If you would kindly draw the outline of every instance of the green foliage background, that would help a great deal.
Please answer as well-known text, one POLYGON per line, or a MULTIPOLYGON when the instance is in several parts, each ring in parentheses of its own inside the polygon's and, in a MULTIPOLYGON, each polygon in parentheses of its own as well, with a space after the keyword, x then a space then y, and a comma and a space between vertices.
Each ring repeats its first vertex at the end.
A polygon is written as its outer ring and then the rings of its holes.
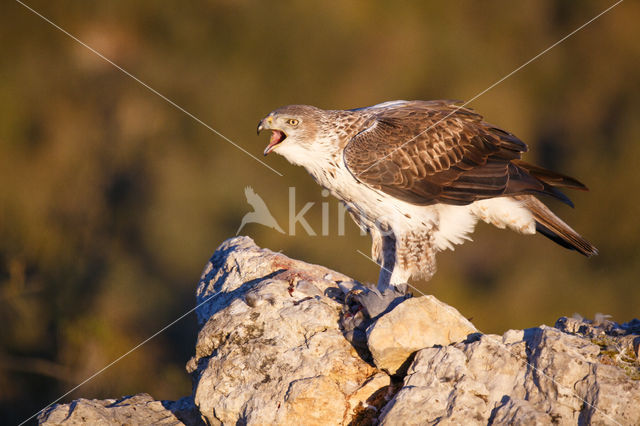
MULTIPOLYGON (((274 155, 264 160, 285 175, 279 177, 16 3, 6 2, 0 15, 0 321, 0 422, 19 422, 194 306, 194 290, 202 267, 220 242, 233 235, 248 210, 243 191, 248 184, 263 197, 282 226, 287 226, 289 185, 297 187, 297 208, 314 201, 306 218, 318 232, 321 227, 321 202, 337 213, 337 203, 326 199, 305 171, 274 155)), ((257 121, 277 106, 302 102, 325 108, 352 108, 394 99, 469 99, 610 5, 601 1, 569 2, 538 1, 432 2, 277 2, 227 1, 187 2, 127 2, 31 1, 30 5, 258 157, 267 141, 254 135, 257 121)), ((512 131, 531 146, 526 159, 577 177, 589 184, 591 193, 572 193, 576 210, 552 203, 553 208, 600 249, 600 256, 588 260, 539 237, 526 237, 480 225, 472 243, 439 255, 439 272, 430 283, 416 283, 420 288, 453 305, 487 333, 554 322, 560 315, 604 313, 621 322, 638 315, 640 263, 638 188, 640 184, 640 85, 639 4, 627 1, 472 103, 489 121, 512 131)), ((195 319, 191 315, 66 398, 102 398, 147 391, 158 399, 173 399, 190 393, 190 381, 184 370, 196 337, 195 319)), ((292 237, 255 224, 242 230, 260 244, 294 257, 329 266, 361 280, 376 281, 377 267, 355 251, 369 252, 370 243, 349 220, 346 237, 335 236, 338 215, 332 215, 331 236, 308 236, 300 226, 292 237)))

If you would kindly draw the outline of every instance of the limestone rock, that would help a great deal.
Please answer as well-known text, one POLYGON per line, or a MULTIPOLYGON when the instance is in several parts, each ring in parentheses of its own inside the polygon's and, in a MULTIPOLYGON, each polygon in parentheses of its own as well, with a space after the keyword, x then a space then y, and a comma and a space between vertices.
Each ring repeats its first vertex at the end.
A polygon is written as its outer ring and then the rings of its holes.
POLYGON ((401 374, 408 367, 407 363, 415 352, 420 349, 437 345, 444 346, 464 340, 468 335, 479 332, 471 323, 454 308, 441 302, 431 295, 408 299, 401 303, 390 312, 381 317, 367 328, 367 343, 376 366, 392 374, 401 374))
POLYGON ((199 413, 193 403, 193 399, 189 397, 175 402, 169 401, 157 401, 147 394, 140 394, 124 397, 120 399, 93 400, 79 399, 70 404, 55 405, 42 413, 38 419, 40 424, 47 425, 111 425, 134 424, 175 425, 204 425, 200 418, 199 413))
POLYGON ((556 321, 555 327, 563 331, 589 339, 593 343, 597 344, 601 349, 599 359, 601 363, 616 365, 626 371, 633 379, 640 380, 640 363, 638 357, 640 350, 640 320, 636 319, 622 324, 610 321, 606 315, 597 314, 596 318, 592 321, 581 318, 572 318, 562 317, 556 321))
MULTIPOLYGON (((249 237, 237 237, 225 241, 217 249, 205 267, 196 291, 197 303, 198 307, 196 311, 199 323, 203 325, 215 313, 225 308, 233 301, 243 297, 248 292, 258 283, 276 276, 278 280, 296 284, 298 290, 297 294, 308 296, 323 295, 330 287, 334 291, 340 292, 336 283, 352 281, 349 277, 324 267, 291 259, 284 255, 260 248, 249 237), (316 290, 308 290, 311 285, 316 290)), ((251 304, 255 300, 255 296, 249 296, 247 303, 251 304)))
POLYGON ((194 381, 193 395, 177 401, 156 401, 146 394, 102 401, 81 399, 49 408, 38 417, 42 424, 263 424, 359 425, 382 424, 640 424, 640 367, 637 357, 640 335, 640 320, 618 324, 601 315, 593 321, 576 318, 560 318, 554 328, 543 326, 522 330, 510 330, 502 336, 481 334, 455 310, 431 296, 401 300, 393 309, 376 317, 364 316, 356 305, 345 310, 343 289, 358 288, 347 276, 257 247, 250 238, 242 237, 225 241, 208 262, 197 289, 197 312, 200 328, 194 355, 186 366, 194 381), (344 338, 357 331, 362 340, 344 338), (365 360, 373 359, 378 368, 365 360), (345 322, 346 313, 354 317, 345 322))
POLYGON ((426 348, 418 352, 404 380, 403 387, 385 407, 380 417, 381 424, 466 424, 470 422, 488 424, 640 424, 640 381, 634 380, 621 368, 601 363, 599 359, 601 348, 587 339, 571 335, 554 328, 542 327, 508 332, 504 336, 483 335, 473 342, 458 343, 450 346, 426 348))
POLYGON ((248 237, 229 241, 216 252, 204 274, 198 290, 198 300, 205 300, 212 294, 217 294, 199 309, 199 319, 205 323, 198 337, 195 356, 187 366, 195 377, 194 399, 201 412, 211 423, 290 424, 342 424, 349 421, 356 406, 378 389, 365 390, 379 371, 361 359, 344 337, 339 327, 340 303, 326 295, 338 290, 337 282, 348 278, 322 267, 291 260, 282 255, 258 248, 248 237))

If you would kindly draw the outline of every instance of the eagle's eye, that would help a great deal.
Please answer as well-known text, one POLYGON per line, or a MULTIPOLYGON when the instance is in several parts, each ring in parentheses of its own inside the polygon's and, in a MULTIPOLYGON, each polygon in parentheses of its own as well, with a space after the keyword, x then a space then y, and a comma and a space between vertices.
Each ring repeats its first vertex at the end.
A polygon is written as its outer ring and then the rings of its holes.
POLYGON ((287 124, 291 125, 292 126, 297 126, 299 124, 299 120, 291 118, 293 119, 287 119, 287 124))

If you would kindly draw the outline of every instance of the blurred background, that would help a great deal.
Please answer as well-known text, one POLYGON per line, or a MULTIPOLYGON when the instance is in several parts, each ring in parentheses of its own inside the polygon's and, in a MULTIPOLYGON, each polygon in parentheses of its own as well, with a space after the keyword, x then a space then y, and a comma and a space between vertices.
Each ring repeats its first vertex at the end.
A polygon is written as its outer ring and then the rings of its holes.
MULTIPOLYGON (((194 306, 195 287, 204 264, 222 240, 234 236, 243 215, 250 210, 243 191, 249 185, 263 198, 282 227, 287 228, 290 186, 296 186, 296 208, 314 202, 305 217, 318 234, 321 229, 321 202, 330 203, 330 236, 309 236, 300 225, 292 237, 253 223, 242 230, 259 244, 294 257, 333 268, 363 281, 376 282, 378 268, 355 250, 370 252, 370 242, 348 218, 346 236, 337 236, 338 202, 326 198, 304 170, 273 154, 264 160, 285 176, 278 176, 15 2, 4 3, 0 20, 0 306, 0 424, 20 422, 194 306)), ((495 1, 434 3, 209 1, 201 2, 110 1, 99 2, 31 0, 28 4, 261 159, 268 137, 254 134, 258 120, 283 104, 305 103, 328 109, 353 108, 395 99, 469 99, 608 7, 612 2, 495 1)), ((561 315, 606 313, 621 323, 640 315, 640 204, 636 198, 640 184, 640 84, 639 3, 625 2, 470 104, 491 122, 516 134, 531 146, 525 160, 580 178, 592 189, 587 193, 571 193, 576 210, 550 201, 550 206, 600 249, 600 255, 588 260, 539 236, 527 237, 479 224, 473 243, 439 255, 439 271, 431 282, 414 284, 459 309, 485 332, 502 333, 508 329, 551 324, 561 315)), ((183 367, 193 352, 197 328, 192 314, 66 398, 103 398, 148 391, 155 399, 175 399, 190 393, 190 381, 183 367)))

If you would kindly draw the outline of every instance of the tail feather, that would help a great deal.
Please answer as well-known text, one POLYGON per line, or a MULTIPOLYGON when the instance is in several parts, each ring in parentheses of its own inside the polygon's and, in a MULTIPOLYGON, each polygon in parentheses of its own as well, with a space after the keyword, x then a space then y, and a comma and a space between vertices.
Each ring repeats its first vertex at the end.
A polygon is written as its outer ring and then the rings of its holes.
POLYGON ((590 243, 557 216, 545 205, 535 197, 531 195, 520 195, 513 197, 521 202, 523 206, 530 210, 533 215, 536 222, 536 230, 548 238, 566 248, 575 250, 588 257, 598 254, 597 248, 590 243))
MULTIPOLYGON (((551 196, 574 208, 574 206, 570 199, 562 192, 551 184, 552 179, 547 176, 543 176, 537 171, 545 171, 549 176, 555 173, 538 167, 515 160, 509 164, 509 178, 508 185, 505 192, 509 194, 519 193, 538 194, 551 196), (534 170, 533 174, 531 170, 534 170)), ((558 177, 555 181, 562 181, 558 177)), ((556 176, 564 176, 559 174, 556 176)))
POLYGON ((519 160, 513 160, 512 163, 515 163, 519 167, 525 170, 534 177, 550 186, 571 189, 587 191, 588 189, 585 185, 576 179, 569 176, 554 172, 532 164, 519 160))

